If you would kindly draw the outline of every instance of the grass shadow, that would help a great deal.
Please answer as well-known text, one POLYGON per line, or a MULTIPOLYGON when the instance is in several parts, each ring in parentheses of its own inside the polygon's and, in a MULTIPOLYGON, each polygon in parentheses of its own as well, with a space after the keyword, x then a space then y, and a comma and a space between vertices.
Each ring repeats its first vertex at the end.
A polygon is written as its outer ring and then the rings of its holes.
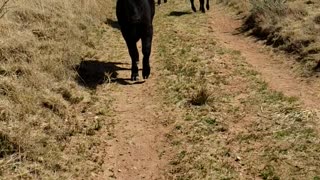
POLYGON ((123 65, 128 63, 110 62, 104 62, 96 60, 83 60, 80 64, 75 67, 76 72, 77 71, 78 75, 76 81, 77 79, 78 84, 91 89, 96 89, 97 86, 106 82, 114 82, 118 83, 122 85, 128 85, 141 84, 145 82, 143 81, 132 82, 129 78, 118 78, 118 71, 131 71, 131 69, 129 68, 124 68, 119 65, 123 65))
POLYGON ((105 20, 105 24, 106 24, 113 28, 120 30, 120 24, 119 26, 118 21, 115 21, 111 19, 107 18, 106 22, 105 20))
POLYGON ((169 13, 168 16, 171 16, 180 17, 180 16, 192 14, 191 12, 187 11, 173 11, 169 13))

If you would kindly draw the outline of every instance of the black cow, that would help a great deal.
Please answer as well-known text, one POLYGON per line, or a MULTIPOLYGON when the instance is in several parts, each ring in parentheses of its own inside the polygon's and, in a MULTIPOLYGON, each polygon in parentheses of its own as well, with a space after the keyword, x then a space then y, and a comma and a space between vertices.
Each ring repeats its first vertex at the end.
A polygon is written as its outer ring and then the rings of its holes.
MULTIPOLYGON (((200 2, 200 12, 201 10, 204 14, 205 13, 205 9, 204 6, 205 0, 199 0, 200 2)), ((190 0, 191 4, 191 7, 194 12, 195 12, 197 11, 194 4, 194 0, 190 0)), ((209 3, 209 0, 206 1, 206 7, 208 11, 210 7, 209 3)), ((161 4, 161 0, 158 0, 158 5, 159 5, 161 4)), ((168 0, 164 0, 165 4, 167 1, 168 0)))
POLYGON ((139 77, 138 72, 138 67, 139 55, 136 43, 141 39, 142 43, 143 61, 143 69, 142 74, 144 79, 148 78, 150 74, 150 68, 149 59, 151 52, 152 41, 153 35, 153 19, 155 12, 155 5, 154 0, 117 0, 116 13, 119 25, 123 36, 127 45, 130 56, 132 61, 131 76, 131 80, 135 80, 139 77))
MULTIPOLYGON (((205 9, 204 6, 205 0, 199 0, 200 2, 200 12, 201 10, 204 14, 205 13, 205 9)), ((194 0, 190 0, 191 4, 191 7, 194 12, 196 12, 196 9, 194 5, 194 0)), ((206 1, 206 7, 208 11, 210 7, 209 6, 209 0, 206 1)))
MULTIPOLYGON (((158 0, 158 5, 162 4, 161 3, 161 0, 158 0)), ((167 0, 164 0, 164 3, 167 3, 167 0)))

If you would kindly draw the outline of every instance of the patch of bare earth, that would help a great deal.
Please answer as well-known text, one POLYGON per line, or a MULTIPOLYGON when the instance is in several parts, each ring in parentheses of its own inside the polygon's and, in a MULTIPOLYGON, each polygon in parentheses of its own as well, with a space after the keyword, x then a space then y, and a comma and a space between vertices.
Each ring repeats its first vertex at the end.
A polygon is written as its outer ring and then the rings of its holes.
MULTIPOLYGON (((158 121, 160 116, 157 112, 161 109, 158 103, 152 98, 154 94, 154 79, 150 79, 149 81, 141 85, 123 86, 119 87, 119 91, 114 93, 113 96, 116 100, 114 107, 114 111, 116 114, 115 120, 116 124, 114 130, 113 139, 108 142, 106 162, 106 176, 121 179, 129 179, 133 178, 140 179, 144 178, 149 179, 158 179, 162 177, 160 173, 165 161, 159 157, 165 143, 163 137, 164 131, 158 121)), ((128 78, 129 73, 125 74, 128 78)))
POLYGON ((238 32, 242 24, 241 20, 235 18, 228 14, 226 14, 227 10, 219 6, 215 6, 212 11, 210 11, 211 24, 210 26, 215 36, 225 47, 239 51, 249 64, 251 64, 255 69, 261 73, 262 77, 269 85, 271 89, 283 92, 285 95, 297 97, 302 101, 305 107, 313 109, 318 109, 320 102, 320 83, 319 79, 315 79, 299 77, 292 69, 297 65, 293 64, 294 60, 289 61, 287 56, 272 52, 265 45, 258 43, 256 39, 252 37, 245 37, 238 32))

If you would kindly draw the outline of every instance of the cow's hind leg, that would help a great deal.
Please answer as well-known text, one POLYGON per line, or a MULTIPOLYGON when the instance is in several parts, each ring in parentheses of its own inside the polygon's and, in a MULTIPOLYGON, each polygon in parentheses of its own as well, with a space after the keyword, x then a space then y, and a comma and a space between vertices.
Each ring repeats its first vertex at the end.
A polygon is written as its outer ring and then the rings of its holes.
POLYGON ((200 0, 200 11, 204 13, 205 13, 204 2, 204 0, 200 0))
POLYGON ((206 7, 208 11, 210 9, 209 0, 207 0, 206 7))
POLYGON ((142 44, 143 62, 143 69, 142 74, 144 79, 147 79, 149 77, 150 73, 150 65, 149 60, 151 52, 152 42, 153 33, 153 29, 152 24, 151 26, 147 28, 147 32, 146 33, 142 38, 142 44))
POLYGON ((132 61, 131 74, 131 80, 135 81, 137 80, 139 76, 138 71, 138 66, 137 64, 139 60, 139 53, 137 47, 136 42, 131 40, 128 40, 126 41, 130 56, 132 61))
POLYGON ((194 0, 190 0, 191 4, 191 7, 194 12, 196 12, 196 8, 194 4, 194 0))

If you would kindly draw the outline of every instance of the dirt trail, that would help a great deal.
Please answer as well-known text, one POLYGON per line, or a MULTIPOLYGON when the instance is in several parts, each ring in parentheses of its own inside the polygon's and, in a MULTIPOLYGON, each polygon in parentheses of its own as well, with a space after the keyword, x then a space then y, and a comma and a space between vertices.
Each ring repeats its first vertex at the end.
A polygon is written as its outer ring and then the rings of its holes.
POLYGON ((283 92, 285 95, 299 97, 305 107, 309 109, 318 109, 320 104, 320 84, 319 80, 306 80, 297 76, 291 69, 292 64, 289 63, 294 60, 286 60, 284 56, 269 51, 264 45, 257 43, 255 38, 250 37, 246 37, 238 33, 237 29, 241 26, 241 20, 237 20, 226 13, 228 11, 219 6, 214 6, 209 13, 211 23, 210 27, 212 28, 214 36, 226 47, 235 50, 240 51, 242 56, 244 56, 247 62, 253 66, 257 71, 261 73, 262 77, 268 84, 274 90, 283 92))
POLYGON ((107 142, 108 145, 106 151, 107 153, 104 166, 104 173, 100 179, 121 179, 125 180, 130 179, 164 179, 163 174, 164 166, 169 161, 165 158, 167 157, 165 137, 166 130, 161 124, 168 114, 164 112, 161 102, 156 94, 156 75, 152 74, 150 79, 146 81, 140 81, 133 83, 127 79, 130 75, 131 64, 127 64, 121 64, 120 68, 127 69, 129 70, 119 71, 118 74, 117 79, 122 81, 117 83, 116 91, 111 94, 115 100, 113 107, 113 111, 115 115, 114 119, 115 123, 113 138, 107 142))
MULTIPOLYGON (((114 106, 114 111, 117 115, 116 120, 114 139, 108 143, 109 145, 107 152, 106 167, 109 171, 106 171, 105 178, 128 179, 161 179, 161 174, 160 174, 162 167, 165 162, 159 158, 160 152, 158 150, 163 148, 163 137, 164 132, 157 121, 158 117, 159 105, 153 100, 154 86, 154 79, 151 79, 142 85, 128 85, 119 87, 119 92, 114 93, 113 97, 117 100, 114 106)), ((129 77, 129 73, 124 73, 119 75, 122 76, 129 77)))

